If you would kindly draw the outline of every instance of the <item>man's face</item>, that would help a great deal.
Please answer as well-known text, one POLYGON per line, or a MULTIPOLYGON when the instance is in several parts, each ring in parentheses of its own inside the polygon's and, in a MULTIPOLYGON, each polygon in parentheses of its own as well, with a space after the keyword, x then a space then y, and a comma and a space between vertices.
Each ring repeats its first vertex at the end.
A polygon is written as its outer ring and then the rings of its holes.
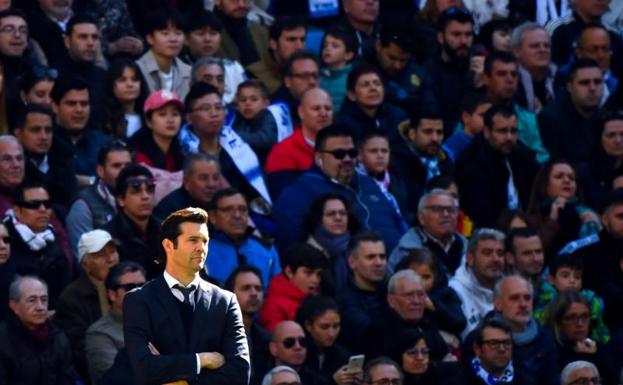
POLYGON ((8 16, 0 19, 0 53, 10 57, 21 57, 27 47, 28 37, 28 26, 25 20, 18 16, 8 16))
POLYGON ((179 225, 181 233, 176 240, 176 246, 172 241, 165 239, 163 245, 167 254, 166 266, 173 265, 176 271, 181 271, 197 273, 204 268, 206 256, 207 256, 209 239, 208 228, 205 223, 184 222, 179 225))
POLYGON ((112 241, 107 244, 98 252, 88 254, 83 257, 81 264, 85 272, 91 277, 98 281, 103 282, 106 278, 110 269, 119 262, 119 256, 116 245, 112 241))
POLYGON ((53 102, 52 106, 56 116, 56 123, 71 132, 80 132, 85 128, 90 116, 89 92, 88 89, 80 90, 74 89, 67 92, 61 99, 59 105, 53 102))
POLYGON ((456 226, 458 214, 458 207, 455 202, 450 196, 444 195, 431 195, 427 200, 424 210, 418 212, 418 219, 423 228, 434 237, 440 240, 446 239, 456 231, 456 226))
POLYGON ((38 0, 40 8, 45 14, 53 16, 59 19, 65 18, 68 14, 70 10, 74 0, 38 0))
POLYGON ((356 150, 351 137, 330 137, 325 142, 322 150, 315 153, 315 158, 316 164, 320 167, 323 173, 328 177, 336 180, 340 183, 345 185, 350 183, 355 169, 356 150))
POLYGON ((503 276, 504 270, 504 246, 503 242, 495 240, 488 239, 479 241, 476 250, 472 253, 468 251, 467 258, 467 263, 480 283, 487 286, 491 286, 499 279, 503 276))
POLYGON ((511 100, 514 96, 517 90, 518 84, 518 79, 517 64, 513 62, 504 62, 499 60, 495 60, 492 66, 490 75, 483 74, 483 81, 488 95, 494 100, 501 102, 505 102, 511 100))
POLYGON ((312 268, 304 266, 300 266, 294 269, 289 266, 285 266, 284 273, 290 282, 300 290, 307 295, 318 295, 319 286, 321 281, 322 268, 312 268))
POLYGON ((573 103, 577 108, 590 110, 595 109, 599 106, 603 92, 603 74, 600 68, 595 67, 593 68, 584 68, 577 70, 574 77, 570 79, 567 85, 567 89, 569 92, 573 103))
POLYGON ((385 172, 389 166, 390 152, 389 143, 387 139, 383 137, 374 137, 367 140, 360 150, 359 160, 363 165, 368 173, 372 175, 379 175, 385 172))
POLYGON ((129 151, 122 150, 120 151, 112 151, 108 153, 104 166, 98 164, 96 170, 98 177, 103 180, 104 184, 112 190, 116 187, 116 179, 122 169, 129 164, 133 162, 129 151))
POLYGON ((278 326, 275 330, 272 341, 269 344, 269 349, 275 360, 276 365, 285 365, 297 368, 302 365, 306 357, 306 347, 302 346, 300 342, 305 340, 305 335, 302 328, 297 324, 293 322, 288 322, 287 324, 278 326))
POLYGON ((305 27, 301 26, 290 30, 283 30, 281 34, 276 41, 271 39, 270 42, 270 48, 273 50, 277 63, 281 65, 287 61, 294 52, 305 49, 306 43, 306 31, 305 27))
POLYGON ((20 285, 20 298, 16 301, 10 300, 9 305, 20 321, 26 328, 31 329, 46 323, 48 316, 48 292, 45 286, 41 283, 33 279, 25 279, 20 285))
POLYGON ((529 284, 525 279, 516 276, 512 276, 505 279, 501 284, 501 288, 499 296, 494 299, 495 309, 501 313, 503 318, 514 328, 523 328, 530 320, 532 316, 532 293, 529 284))
POLYGON ((151 48, 156 55, 157 56, 162 56, 171 59, 176 57, 182 50, 184 42, 184 35, 182 30, 170 23, 169 26, 165 29, 153 31, 153 33, 147 35, 146 39, 151 48))
POLYGON ((205 205, 207 205, 215 194, 222 186, 222 177, 217 163, 212 161, 196 161, 193 167, 192 173, 189 177, 184 177, 183 185, 185 190, 189 193, 191 197, 205 205))
POLYGON ((15 134, 25 150, 29 153, 37 155, 46 155, 52 146, 52 140, 53 136, 52 131, 52 117, 43 113, 30 112, 26 117, 23 128, 16 128, 15 134))
POLYGON ((99 34, 96 24, 87 23, 75 24, 70 36, 65 36, 65 45, 71 58, 75 61, 80 62, 92 62, 95 60, 100 43, 99 34))
POLYGON ((384 88, 381 78, 375 73, 368 73, 360 76, 355 83, 354 91, 348 91, 347 94, 349 99, 366 108, 374 108, 380 106, 384 100, 384 88))
POLYGON ((443 127, 443 120, 429 119, 425 118, 420 120, 418 127, 412 128, 409 131, 409 138, 418 150, 428 156, 433 156, 439 153, 444 136, 443 127))
POLYGON ((581 380, 580 381, 584 380, 582 383, 588 384, 591 379, 593 384, 597 384, 597 379, 599 379, 599 374, 595 372, 592 368, 580 368, 582 369, 577 369, 572 372, 569 377, 567 384, 573 384, 580 383, 575 381, 581 380))
POLYGON ((504 370, 508 365, 512 359, 512 340, 511 335, 504 330, 492 327, 486 327, 483 331, 483 343, 480 345, 474 343, 474 351, 476 355, 480 360, 482 367, 490 373, 498 373, 504 370))
POLYGON ((407 64, 410 57, 410 53, 404 50, 395 43, 391 42, 384 48, 378 40, 377 40, 376 46, 377 50, 377 55, 381 68, 390 76, 397 75, 403 71, 407 64))
POLYGON ((243 237, 247 229, 249 217, 248 212, 248 206, 245 198, 240 194, 235 194, 230 196, 224 197, 215 202, 215 209, 209 217, 211 222, 215 227, 217 229, 223 232, 229 237, 237 240, 243 237))
POLYGON ((398 281, 394 293, 389 293, 387 297, 389 306, 399 315, 401 319, 408 321, 418 321, 422 318, 425 308, 424 301, 426 294, 423 283, 412 279, 404 278, 398 281))
POLYGON ((517 119, 515 115, 508 117, 506 117, 500 114, 495 114, 492 120, 493 126, 492 128, 485 127, 483 131, 485 138, 494 149, 506 155, 510 154, 517 143, 517 119))
POLYGON ((598 21, 608 9, 609 4, 611 0, 575 0, 574 4, 576 12, 590 20, 598 21))
POLYGON ((333 120, 333 106, 331 98, 325 91, 318 89, 314 89, 305 94, 299 107, 298 112, 301 119, 301 125, 307 131, 316 134, 322 129, 330 125, 333 120))
POLYGON ((381 383, 388 384, 397 384, 402 385, 402 381, 400 373, 394 365, 386 364, 380 364, 373 367, 370 371, 370 384, 377 384, 381 383))
POLYGON ((121 313, 123 306, 123 301, 126 293, 130 290, 129 287, 141 287, 146 283, 146 279, 144 274, 138 270, 134 272, 127 272, 123 274, 119 277, 119 287, 114 290, 108 290, 108 297, 112 304, 112 308, 121 313))
POLYGON ((30 228, 34 232, 40 232, 45 230, 49 224, 52 212, 50 204, 50 199, 48 193, 44 188, 37 187, 35 188, 29 188, 24 191, 23 202, 15 202, 13 209, 17 220, 30 228))
POLYGON ((443 48, 444 52, 452 59, 465 60, 468 56, 473 43, 473 27, 472 23, 462 23, 455 21, 451 21, 447 25, 444 31, 438 34, 438 39, 443 48))
POLYGON ((541 239, 537 236, 530 237, 514 237, 513 242, 514 256, 513 263, 516 271, 528 277, 533 277, 537 276, 542 272, 544 265, 544 256, 541 239))
POLYGON ((601 143, 604 150, 607 155, 613 158, 618 158, 623 157, 623 119, 618 119, 606 122, 601 136, 601 143))
POLYGON ((209 27, 206 27, 198 29, 192 31, 186 35, 186 43, 192 56, 196 58, 200 58, 206 56, 211 56, 220 49, 221 39, 221 34, 217 31, 209 27))
POLYGON ((7 228, 2 224, 0 224, 0 265, 5 264, 8 260, 10 256, 10 239, 7 228))
POLYGON ((2 141, 0 144, 0 187, 10 190, 14 189, 24 180, 25 170, 25 163, 23 151, 18 143, 13 141, 2 141))
POLYGON ((225 15, 231 18, 238 19, 242 19, 246 17, 250 10, 251 0, 215 0, 214 3, 225 15))
POLYGON ((358 23, 369 24, 373 24, 379 16, 380 4, 379 0, 347 0, 343 2, 343 9, 348 18, 358 23))
POLYGON ((559 291, 570 290, 574 290, 578 291, 582 289, 582 270, 573 267, 567 266, 560 266, 556 272, 554 277, 548 274, 548 279, 551 284, 559 291))
POLYGON ((191 112, 187 115, 187 119, 199 136, 211 136, 216 135, 220 132, 225 120, 225 111, 222 104, 222 98, 217 94, 213 93, 202 96, 194 101, 191 112))
POLYGON ((610 67, 612 54, 610 36, 607 31, 601 28, 589 28, 581 34, 578 40, 578 46, 576 49, 576 54, 578 58, 591 59, 597 62, 600 68, 603 72, 607 72, 610 67))
POLYGON ((551 47, 550 38, 547 32, 543 29, 539 28, 523 33, 521 45, 515 49, 514 53, 519 63, 528 70, 545 68, 550 64, 551 58, 551 47))
POLYGON ((602 216, 602 222, 607 231, 614 237, 618 239, 623 239, 623 204, 618 204, 610 207, 606 210, 602 216))
POLYGON ((380 283, 385 277, 387 270, 387 258, 385 248, 383 242, 377 242, 365 241, 360 243, 356 255, 357 256, 351 255, 348 260, 350 268, 358 281, 362 281, 374 285, 380 283))
POLYGON ((221 94, 223 94, 225 89, 225 78, 224 71, 222 67, 216 64, 211 64, 200 67, 196 73, 197 81, 209 84, 213 86, 218 89, 221 94))
POLYGON ((128 186, 125 192, 122 196, 117 197, 117 202, 126 215, 135 221, 147 219, 152 213, 155 203, 155 199, 154 195, 155 189, 155 184, 154 180, 143 176, 138 176, 136 177, 128 178, 128 186))
POLYGON ((301 59, 293 62, 292 65, 292 73, 285 76, 284 79, 284 84, 289 91, 292 97, 296 100, 300 100, 304 92, 319 85, 319 68, 315 61, 308 59, 301 59))
POLYGON ((237 275, 235 280, 234 291, 243 314, 248 315, 253 315, 259 310, 263 302, 263 295, 264 293, 260 278, 254 272, 244 272, 237 275))

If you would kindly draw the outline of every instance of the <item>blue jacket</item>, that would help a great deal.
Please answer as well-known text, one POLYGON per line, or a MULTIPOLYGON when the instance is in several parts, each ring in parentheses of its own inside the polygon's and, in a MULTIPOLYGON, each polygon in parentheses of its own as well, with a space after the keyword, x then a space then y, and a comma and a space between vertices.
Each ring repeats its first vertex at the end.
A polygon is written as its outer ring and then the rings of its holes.
POLYGON ((276 234, 278 245, 281 251, 291 244, 302 239, 304 235, 300 229, 302 220, 312 202, 319 197, 328 193, 335 193, 343 195, 353 206, 363 226, 377 231, 383 239, 387 250, 392 250, 400 238, 407 231, 407 225, 388 200, 374 181, 369 177, 355 172, 350 186, 344 186, 332 180, 322 173, 320 169, 314 165, 311 169, 303 174, 292 184, 285 188, 274 205, 273 216, 277 230, 276 234))
POLYGON ((249 234, 245 236, 241 244, 236 246, 230 238, 222 232, 217 230, 211 230, 206 263, 207 273, 211 276, 216 278, 222 282, 226 280, 233 270, 237 268, 239 264, 249 264, 255 266, 261 271, 264 288, 267 288, 271 278, 281 272, 279 256, 274 246, 263 243, 254 236, 249 234))

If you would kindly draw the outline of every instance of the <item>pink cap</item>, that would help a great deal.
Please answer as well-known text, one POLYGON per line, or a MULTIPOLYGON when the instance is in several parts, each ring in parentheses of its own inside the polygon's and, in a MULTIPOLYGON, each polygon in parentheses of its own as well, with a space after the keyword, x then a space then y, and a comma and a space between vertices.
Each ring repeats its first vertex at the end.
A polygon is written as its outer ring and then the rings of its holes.
POLYGON ((185 108, 183 103, 176 92, 165 90, 161 90, 153 92, 149 95, 145 102, 144 107, 144 113, 148 113, 159 109, 167 104, 172 103, 182 112, 185 108))

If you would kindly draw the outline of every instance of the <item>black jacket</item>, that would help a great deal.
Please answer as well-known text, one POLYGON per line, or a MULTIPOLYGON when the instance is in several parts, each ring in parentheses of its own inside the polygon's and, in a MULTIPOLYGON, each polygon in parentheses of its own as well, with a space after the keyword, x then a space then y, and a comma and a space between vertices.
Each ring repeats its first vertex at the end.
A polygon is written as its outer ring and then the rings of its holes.
POLYGON ((307 353, 305 363, 304 365, 311 370, 322 375, 328 384, 335 384, 333 377, 334 373, 344 365, 348 364, 349 356, 349 352, 340 345, 336 343, 323 351, 324 357, 322 361, 319 358, 320 353, 317 348, 314 341, 308 337, 307 340, 307 353))
POLYGON ((159 220, 163 220, 170 214, 175 211, 188 207, 199 207, 207 209, 207 204, 203 204, 193 199, 185 188, 183 186, 171 192, 162 199, 154 209, 153 214, 159 220))
POLYGON ((399 108, 386 102, 379 107, 375 116, 371 117, 365 114, 361 108, 354 102, 346 97, 341 108, 335 119, 335 124, 342 125, 348 129, 356 143, 366 133, 373 130, 380 131, 389 138, 390 142, 399 141, 399 133, 398 128, 400 123, 407 119, 407 115, 399 108))

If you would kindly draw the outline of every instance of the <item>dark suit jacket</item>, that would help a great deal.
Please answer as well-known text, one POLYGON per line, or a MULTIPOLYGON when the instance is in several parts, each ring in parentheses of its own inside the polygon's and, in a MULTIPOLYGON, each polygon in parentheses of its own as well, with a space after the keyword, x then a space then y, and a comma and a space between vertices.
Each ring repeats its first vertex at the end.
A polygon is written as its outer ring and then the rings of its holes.
POLYGON ((168 287, 162 274, 139 289, 128 293, 124 301, 124 328, 125 342, 133 369, 140 384, 159 384, 181 380, 187 380, 190 384, 231 385, 247 385, 249 381, 250 366, 249 351, 241 313, 235 295, 202 280, 200 287, 200 298, 197 302, 193 316, 193 327, 188 341, 175 298, 168 287), (196 353, 200 352, 219 352, 225 357, 225 364, 217 370, 202 369, 198 375, 196 353), (153 355, 148 348, 149 341, 155 346, 161 355, 153 355))

